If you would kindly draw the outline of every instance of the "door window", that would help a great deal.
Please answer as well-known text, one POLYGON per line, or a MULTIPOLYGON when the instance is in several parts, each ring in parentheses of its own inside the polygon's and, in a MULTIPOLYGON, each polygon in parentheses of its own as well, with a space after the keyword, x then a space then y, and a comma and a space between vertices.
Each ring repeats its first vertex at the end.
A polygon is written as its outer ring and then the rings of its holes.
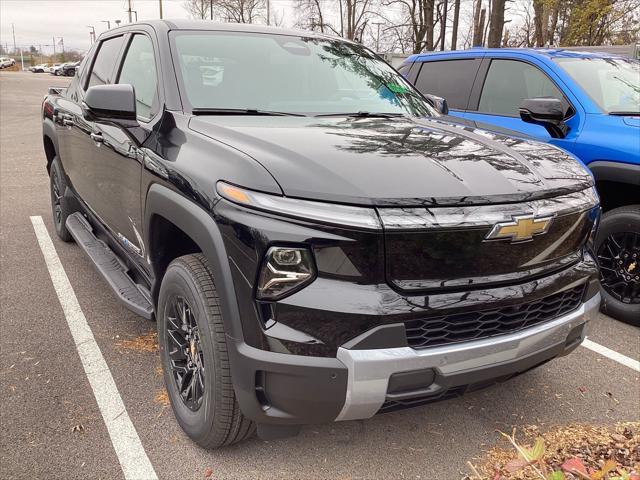
POLYGON ((89 87, 96 85, 100 85, 112 83, 112 75, 117 58, 122 46, 123 40, 123 36, 119 36, 102 41, 95 60, 93 66, 89 80, 89 87))
POLYGON ((460 60, 432 61, 423 63, 416 81, 416 87, 424 94, 432 94, 446 99, 449 107, 455 109, 466 110, 470 94, 480 63, 480 59, 464 59, 460 60))
POLYGON ((535 66, 520 61, 493 59, 491 63, 484 84, 478 107, 478 112, 517 117, 519 114, 519 107, 523 100, 532 98, 545 97, 552 97, 561 100, 568 108, 568 103, 561 92, 547 76, 535 66))
POLYGON ((118 81, 119 84, 129 84, 133 86, 135 90, 137 115, 147 120, 153 117, 158 110, 157 75, 153 46, 151 40, 148 36, 141 34, 136 34, 132 38, 123 63, 118 81))

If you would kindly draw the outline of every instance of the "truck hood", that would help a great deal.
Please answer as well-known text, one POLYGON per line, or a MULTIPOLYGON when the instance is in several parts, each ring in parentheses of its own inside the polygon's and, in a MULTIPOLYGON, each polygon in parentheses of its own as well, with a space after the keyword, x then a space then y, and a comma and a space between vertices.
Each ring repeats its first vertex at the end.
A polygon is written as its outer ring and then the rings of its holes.
POLYGON ((360 205, 391 206, 436 205, 457 205, 522 201, 543 198, 586 188, 594 183, 590 173, 570 155, 548 144, 513 138, 436 119, 385 118, 336 118, 245 116, 197 116, 190 119, 189 126, 192 130, 247 154, 266 168, 278 183, 285 196, 360 205))

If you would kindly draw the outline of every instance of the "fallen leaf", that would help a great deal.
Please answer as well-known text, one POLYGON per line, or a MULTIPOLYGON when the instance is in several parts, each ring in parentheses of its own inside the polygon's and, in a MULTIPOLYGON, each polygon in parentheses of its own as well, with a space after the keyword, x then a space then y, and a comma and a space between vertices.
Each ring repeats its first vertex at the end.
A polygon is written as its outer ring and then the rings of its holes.
POLYGON ((579 473, 589 477, 589 474, 586 468, 582 461, 578 457, 574 457, 568 460, 563 463, 561 468, 568 473, 579 473))
POLYGON ((204 477, 207 478, 208 478, 212 477, 213 473, 213 470, 211 468, 207 468, 204 473, 204 477))

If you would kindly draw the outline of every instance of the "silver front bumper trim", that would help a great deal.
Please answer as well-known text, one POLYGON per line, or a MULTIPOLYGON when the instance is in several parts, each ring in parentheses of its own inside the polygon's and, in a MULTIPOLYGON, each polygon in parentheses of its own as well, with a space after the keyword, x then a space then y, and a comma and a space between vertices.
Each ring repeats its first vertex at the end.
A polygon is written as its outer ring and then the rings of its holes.
POLYGON ((432 368, 442 377, 450 377, 463 372, 478 371, 518 360, 565 344, 570 333, 573 329, 592 320, 597 313, 600 303, 600 294, 598 293, 574 311, 552 321, 511 334, 452 345, 415 350, 409 347, 361 350, 338 349, 337 357, 348 369, 348 383, 345 403, 336 421, 368 418, 376 414, 385 401, 390 376, 395 373, 432 368))

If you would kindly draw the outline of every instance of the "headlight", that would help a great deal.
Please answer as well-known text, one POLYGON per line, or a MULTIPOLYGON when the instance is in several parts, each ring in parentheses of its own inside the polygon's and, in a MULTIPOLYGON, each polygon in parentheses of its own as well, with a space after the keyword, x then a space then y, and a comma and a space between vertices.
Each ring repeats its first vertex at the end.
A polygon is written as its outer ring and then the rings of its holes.
POLYGON ((381 224, 374 208, 359 207, 314 201, 302 200, 258 192, 219 181, 217 185, 217 194, 230 201, 247 207, 305 220, 317 221, 323 223, 372 230, 381 230, 381 224))
POLYGON ((311 283, 315 278, 316 272, 311 251, 304 247, 276 247, 269 249, 263 261, 260 272, 256 294, 258 299, 277 300, 311 283))

